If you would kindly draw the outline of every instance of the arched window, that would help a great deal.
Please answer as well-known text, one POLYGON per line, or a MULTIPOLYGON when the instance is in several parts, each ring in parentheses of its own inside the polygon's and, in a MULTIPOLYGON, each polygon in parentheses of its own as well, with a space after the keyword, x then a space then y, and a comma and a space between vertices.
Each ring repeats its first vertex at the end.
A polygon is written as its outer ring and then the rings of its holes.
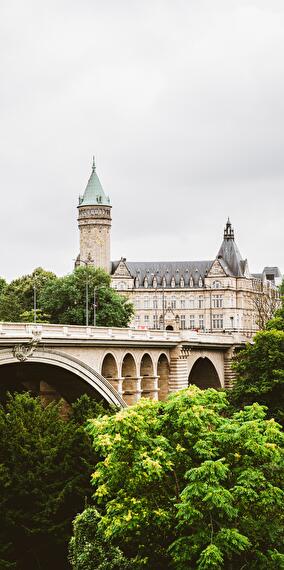
POLYGON ((189 283, 189 287, 192 288, 193 288, 194 285, 192 276, 190 276, 189 283))
POLYGON ((148 288, 148 279, 149 278, 145 277, 144 282, 144 288, 148 288))
POLYGON ((140 282, 139 277, 136 277, 135 280, 135 287, 138 288, 139 288, 140 284, 140 282))
POLYGON ((174 288, 175 288, 176 282, 175 284, 175 279, 176 278, 172 277, 171 282, 171 287, 174 288))
POLYGON ((166 287, 166 280, 165 275, 162 280, 162 286, 165 287, 166 287))
POLYGON ((155 275, 153 278, 153 288, 156 288, 157 286, 157 279, 155 275))
POLYGON ((180 287, 182 287, 183 289, 184 285, 184 280, 183 276, 181 276, 180 281, 180 287))
POLYGON ((126 284, 123 282, 119 282, 117 286, 117 289, 121 290, 125 290, 126 288, 126 284))
POLYGON ((212 288, 219 289, 221 286, 221 282, 219 281, 213 281, 212 286, 212 288))
POLYGON ((199 283, 198 281, 199 287, 203 287, 203 282, 201 277, 199 277, 199 283))

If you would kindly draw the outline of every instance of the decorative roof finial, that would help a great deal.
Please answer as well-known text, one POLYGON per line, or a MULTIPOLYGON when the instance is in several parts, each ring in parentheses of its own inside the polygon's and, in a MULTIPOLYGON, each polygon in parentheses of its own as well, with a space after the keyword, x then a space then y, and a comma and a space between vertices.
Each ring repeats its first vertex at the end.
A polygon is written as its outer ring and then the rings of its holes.
POLYGON ((95 160, 95 156, 93 154, 93 159, 92 170, 94 171, 96 168, 95 160))
POLYGON ((234 240, 234 229, 232 227, 229 217, 228 218, 225 229, 224 230, 224 239, 230 239, 234 240))

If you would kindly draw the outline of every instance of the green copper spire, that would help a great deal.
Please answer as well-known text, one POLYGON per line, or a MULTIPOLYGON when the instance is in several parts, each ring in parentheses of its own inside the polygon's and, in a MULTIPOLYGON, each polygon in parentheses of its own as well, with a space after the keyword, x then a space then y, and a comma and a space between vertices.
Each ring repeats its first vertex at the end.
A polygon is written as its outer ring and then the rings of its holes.
POLYGON ((106 196, 102 187, 99 179, 96 172, 95 157, 93 157, 92 171, 86 188, 83 197, 79 197, 79 206, 100 205, 110 205, 110 200, 108 196, 106 196))

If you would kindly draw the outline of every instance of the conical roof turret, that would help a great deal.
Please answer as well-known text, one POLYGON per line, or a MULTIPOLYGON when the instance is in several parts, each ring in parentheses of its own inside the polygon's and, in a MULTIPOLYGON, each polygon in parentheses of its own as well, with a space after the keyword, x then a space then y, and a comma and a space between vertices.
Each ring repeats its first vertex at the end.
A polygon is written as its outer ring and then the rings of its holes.
POLYGON ((83 197, 79 197, 79 206, 102 205, 110 205, 110 199, 105 193, 103 189, 100 181, 96 172, 95 158, 93 157, 92 171, 85 190, 83 197))
POLYGON ((245 264, 239 251, 234 239, 234 230, 231 223, 229 217, 224 230, 224 237, 221 246, 217 255, 217 259, 222 259, 225 265, 230 271, 234 276, 242 276, 244 273, 244 268, 245 264))

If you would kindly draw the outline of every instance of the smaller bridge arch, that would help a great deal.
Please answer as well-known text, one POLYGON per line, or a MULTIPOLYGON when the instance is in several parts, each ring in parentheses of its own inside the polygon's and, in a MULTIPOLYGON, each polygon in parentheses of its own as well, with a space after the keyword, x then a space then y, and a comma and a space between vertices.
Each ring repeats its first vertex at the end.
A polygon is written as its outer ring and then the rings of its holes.
POLYGON ((144 353, 141 359, 140 365, 141 387, 142 393, 142 397, 146 397, 152 399, 158 399, 158 393, 157 376, 154 372, 154 366, 152 358, 149 353, 144 353))
POLYGON ((137 374, 137 364, 132 353, 129 352, 124 355, 122 362, 121 371, 122 380, 123 384, 123 398, 126 404, 130 405, 136 402, 140 398, 141 392, 141 379, 137 374))
POLYGON ((221 382, 216 368, 210 359, 206 356, 197 358, 193 365, 189 374, 188 384, 194 384, 202 389, 212 388, 219 389, 221 388, 221 382))
POLYGON ((165 353, 160 353, 157 364, 158 386, 158 400, 165 400, 167 397, 169 389, 169 382, 170 366, 168 358, 165 353))
POLYGON ((112 352, 109 352, 104 355, 101 366, 101 373, 104 378, 117 390, 119 394, 122 394, 122 380, 119 376, 118 369, 118 365, 116 357, 112 352))

